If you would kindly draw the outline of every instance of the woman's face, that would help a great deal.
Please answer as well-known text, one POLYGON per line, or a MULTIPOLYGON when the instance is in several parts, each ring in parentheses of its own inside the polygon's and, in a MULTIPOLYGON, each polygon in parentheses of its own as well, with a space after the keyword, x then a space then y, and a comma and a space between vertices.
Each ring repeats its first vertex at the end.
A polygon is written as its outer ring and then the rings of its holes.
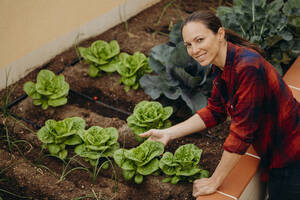
POLYGON ((201 22, 189 22, 183 27, 182 32, 182 34, 185 46, 186 46, 188 54, 201 64, 203 66, 210 64, 218 64, 218 61, 217 61, 221 45, 221 40, 223 39, 224 40, 223 30, 219 29, 218 33, 216 34, 209 29, 201 22))

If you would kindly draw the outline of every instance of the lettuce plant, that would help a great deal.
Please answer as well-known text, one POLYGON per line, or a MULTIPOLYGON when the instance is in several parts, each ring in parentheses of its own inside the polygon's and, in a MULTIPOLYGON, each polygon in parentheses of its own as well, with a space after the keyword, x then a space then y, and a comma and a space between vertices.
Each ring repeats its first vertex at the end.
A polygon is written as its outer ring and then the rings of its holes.
POLYGON ((190 56, 188 54, 181 35, 181 23, 178 24, 174 25, 169 35, 169 42, 165 44, 161 44, 156 46, 151 49, 149 57, 149 65, 157 74, 144 75, 140 80, 141 87, 144 89, 145 93, 152 97, 152 99, 157 99, 161 97, 166 98, 174 104, 178 103, 181 108, 182 99, 190 109, 193 112, 207 105, 207 99, 210 94, 212 86, 212 79, 209 75, 212 66, 202 66, 190 56))
POLYGON ((37 132, 37 136, 40 141, 44 143, 42 147, 47 148, 51 155, 57 156, 62 159, 66 159, 68 152, 66 149, 66 145, 77 145, 81 143, 83 143, 82 142, 81 138, 77 135, 78 131, 83 130, 84 130, 85 126, 85 122, 82 118, 78 117, 74 117, 70 118, 67 118, 63 120, 60 121, 56 121, 52 119, 50 119, 45 122, 45 126, 44 126, 37 132))
POLYGON ((33 99, 33 104, 37 106, 41 105, 44 110, 48 108, 50 106, 55 107, 63 105, 67 103, 67 97, 69 90, 69 84, 64 80, 64 76, 60 75, 56 76, 52 71, 44 69, 39 72, 37 77, 37 81, 38 82, 34 83, 31 81, 26 82, 23 87, 24 90, 27 95, 33 99))
POLYGON ((160 129, 167 128, 171 126, 171 121, 167 119, 172 115, 173 109, 171 106, 163 107, 159 102, 155 101, 140 101, 135 107, 132 115, 130 115, 127 119, 127 123, 129 127, 133 132, 135 135, 137 140, 140 142, 146 140, 142 138, 138 135, 140 134, 151 129, 160 129))
POLYGON ((266 51, 266 59, 277 69, 280 74, 283 74, 283 69, 291 65, 295 58, 299 55, 300 51, 299 27, 300 27, 300 10, 299 0, 289 0, 285 2, 282 0, 275 0, 269 3, 265 0, 237 0, 233 2, 233 7, 219 7, 216 13, 220 18, 224 27, 229 28, 238 33, 245 38, 261 46, 266 51))
POLYGON ((187 144, 182 146, 181 146, 175 151, 174 155, 170 152, 165 152, 159 163, 160 168, 163 172, 164 173, 169 176, 169 177, 163 180, 163 182, 171 182, 172 184, 176 184, 180 181, 187 181, 192 182, 193 180, 209 176, 209 172, 206 170, 201 169, 199 165, 197 164, 199 163, 202 152, 203 151, 193 144, 187 144))
MULTIPOLYGON (((93 126, 86 130, 82 130, 78 132, 78 134, 84 142, 83 144, 78 145, 75 149, 75 153, 82 157, 87 161, 93 166, 95 166, 97 162, 100 158, 105 158, 114 156, 113 155, 115 150, 119 149, 120 146, 118 142, 117 143, 118 137, 118 133, 117 129, 112 127, 104 128, 97 126, 93 126)), ((109 166, 107 164, 107 166, 105 168, 109 166)))
POLYGON ((164 152, 164 147, 162 143, 154 141, 147 140, 141 144, 137 147, 129 150, 122 148, 114 152, 114 159, 116 163, 122 170, 123 176, 126 180, 130 180, 134 177, 135 183, 140 184, 143 180, 143 176, 154 174, 159 170, 159 162, 158 157, 164 152))
POLYGON ((90 66, 89 65, 89 70, 88 72, 89 76, 93 77, 102 76, 101 72, 103 71, 108 73, 115 72, 116 70, 117 56, 120 52, 120 48, 118 42, 115 40, 113 40, 108 43, 106 41, 100 40, 96 40, 98 41, 93 42, 90 47, 86 48, 82 47, 79 47, 78 50, 80 54, 90 66))
POLYGON ((122 53, 120 54, 118 59, 119 59, 117 66, 117 70, 120 75, 121 75, 120 82, 120 83, 125 85, 125 91, 128 92, 131 87, 135 90, 139 88, 139 79, 146 73, 150 73, 153 71, 152 70, 149 66, 148 62, 148 58, 143 54, 139 52, 135 52, 132 56, 126 53, 122 53))

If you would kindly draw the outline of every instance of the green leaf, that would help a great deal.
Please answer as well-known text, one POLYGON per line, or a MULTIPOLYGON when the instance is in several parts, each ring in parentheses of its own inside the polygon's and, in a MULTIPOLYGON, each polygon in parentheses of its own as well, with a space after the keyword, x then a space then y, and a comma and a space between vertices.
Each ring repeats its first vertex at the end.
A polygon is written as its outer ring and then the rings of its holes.
POLYGON ((24 90, 27 95, 31 97, 35 92, 36 94, 35 83, 31 82, 33 81, 29 81, 25 83, 23 87, 24 90))
POLYGON ((52 106, 53 107, 61 106, 66 104, 67 102, 67 98, 65 97, 61 97, 63 98, 53 99, 49 99, 48 101, 48 105, 52 106))
POLYGON ((48 144, 47 147, 50 153, 50 154, 55 155, 57 155, 60 150, 61 152, 61 149, 59 145, 53 144, 48 144))
POLYGON ((54 82, 55 80, 55 75, 52 71, 44 69, 45 70, 42 70, 38 73, 36 87, 37 92, 43 95, 52 95, 55 88, 54 82))
POLYGON ((176 172, 176 175, 179 176, 192 176, 202 171, 200 170, 202 169, 196 168, 192 168, 188 169, 189 168, 182 170, 176 172))
POLYGON ((104 168, 105 170, 109 168, 109 163, 110 162, 106 161, 101 164, 103 170, 104 168))
POLYGON ((201 170, 200 174, 201 174, 200 178, 208 178, 209 176, 209 171, 205 170, 201 170))
POLYGON ((41 105, 42 104, 42 100, 38 99, 34 99, 33 102, 34 105, 37 106, 41 105))
POLYGON ((175 161, 180 163, 183 166, 187 166, 196 165, 199 163, 202 152, 203 151, 193 144, 188 144, 181 146, 175 151, 174 155, 174 159, 175 161))
POLYGON ((114 72, 116 71, 116 67, 117 65, 116 61, 112 61, 108 63, 103 65, 99 66, 99 69, 105 72, 112 73, 110 72, 114 72))
POLYGON ((144 175, 149 175, 153 173, 159 169, 159 161, 156 157, 155 159, 153 159, 147 164, 142 166, 138 166, 137 171, 139 174, 144 175))
POLYGON ((121 167, 124 161, 125 161, 125 157, 124 153, 125 149, 120 149, 114 152, 114 157, 113 155, 114 160, 119 167, 121 167))
POLYGON ((75 135, 71 137, 64 142, 65 144, 70 145, 77 145, 82 143, 82 142, 81 138, 77 135, 75 135))
POLYGON ((79 145, 77 145, 74 150, 74 152, 78 155, 82 155, 83 153, 84 151, 85 153, 85 145, 83 144, 79 145))
MULTIPOLYGON (((170 107, 163 108, 163 107, 159 102, 151 101, 141 101, 135 106, 133 114, 128 117, 127 119, 127 123, 130 129, 137 135, 153 128, 163 128, 164 122, 169 118, 173 111, 174 110, 170 107)), ((170 125, 169 122, 165 125, 170 125)))
POLYGON ((174 176, 173 178, 172 176, 171 182, 172 184, 176 184, 180 181, 180 177, 178 176, 174 176))
POLYGON ((37 135, 38 139, 44 143, 53 143, 54 141, 54 136, 50 134, 49 129, 48 131, 47 126, 46 128, 45 126, 41 128, 37 133, 37 135))
POLYGON ((168 178, 165 178, 161 181, 164 183, 166 183, 171 182, 172 178, 170 177, 166 177, 168 178))
POLYGON ((89 67, 88 74, 90 77, 97 77, 98 74, 100 70, 94 65, 92 63, 89 67))
POLYGON ((129 180, 135 175, 135 171, 127 170, 123 170, 122 172, 124 173, 122 173, 125 180, 129 180))
POLYGON ((48 104, 46 100, 42 100, 42 109, 45 110, 47 109, 49 105, 48 104))
POLYGON ((140 184, 143 182, 143 176, 139 174, 138 174, 134 176, 136 177, 134 179, 135 183, 140 184))
POLYGON ((118 42, 115 40, 111 40, 109 44, 111 53, 111 57, 118 55, 120 52, 120 48, 118 42))
POLYGON ((62 160, 66 159, 68 153, 67 150, 63 150, 61 151, 60 151, 58 155, 62 160))

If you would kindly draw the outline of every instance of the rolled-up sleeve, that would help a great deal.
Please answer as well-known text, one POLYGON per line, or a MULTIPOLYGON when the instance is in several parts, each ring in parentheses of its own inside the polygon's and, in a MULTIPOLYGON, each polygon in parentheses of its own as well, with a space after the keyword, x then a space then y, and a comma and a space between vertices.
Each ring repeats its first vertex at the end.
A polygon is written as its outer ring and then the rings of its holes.
POLYGON ((244 67, 237 77, 238 77, 237 90, 233 98, 233 102, 237 102, 231 106, 231 120, 230 131, 228 137, 227 137, 223 146, 224 150, 228 151, 232 153, 244 154, 254 139, 254 136, 259 129, 259 125, 261 118, 259 115, 261 112, 264 97, 264 84, 262 72, 256 67, 248 66, 250 67, 244 67))
POLYGON ((208 98, 208 105, 204 108, 201 109, 197 111, 197 113, 201 118, 204 122, 207 128, 209 128, 218 124, 222 122, 226 119, 227 115, 227 113, 223 104, 221 100, 220 94, 217 89, 214 82, 211 96, 212 97, 208 98))

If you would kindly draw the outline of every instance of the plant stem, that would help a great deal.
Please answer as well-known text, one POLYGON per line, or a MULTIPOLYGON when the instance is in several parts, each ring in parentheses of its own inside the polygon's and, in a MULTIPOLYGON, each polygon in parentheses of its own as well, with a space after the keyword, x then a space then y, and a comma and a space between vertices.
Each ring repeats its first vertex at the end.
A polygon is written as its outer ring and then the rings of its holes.
POLYGON ((163 7, 163 9, 160 15, 158 20, 155 24, 155 25, 159 25, 161 22, 161 20, 168 7, 169 7, 177 0, 173 0, 171 1, 163 7))

